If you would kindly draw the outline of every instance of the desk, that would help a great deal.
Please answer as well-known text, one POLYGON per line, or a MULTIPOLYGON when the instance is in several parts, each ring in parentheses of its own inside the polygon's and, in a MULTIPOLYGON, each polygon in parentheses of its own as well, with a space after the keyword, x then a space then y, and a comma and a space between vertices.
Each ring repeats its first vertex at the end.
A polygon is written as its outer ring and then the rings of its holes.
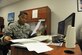
POLYGON ((0 32, 0 37, 2 37, 4 33, 2 32, 0 32))
POLYGON ((56 46, 52 45, 48 45, 53 48, 55 48, 51 51, 50 51, 42 53, 39 54, 33 51, 29 51, 25 48, 13 46, 11 46, 11 55, 82 55, 80 48, 78 44, 76 44, 76 48, 71 48, 69 49, 74 51, 74 54, 68 54, 64 53, 64 50, 67 50, 67 47, 66 49, 64 45, 61 47, 56 46))

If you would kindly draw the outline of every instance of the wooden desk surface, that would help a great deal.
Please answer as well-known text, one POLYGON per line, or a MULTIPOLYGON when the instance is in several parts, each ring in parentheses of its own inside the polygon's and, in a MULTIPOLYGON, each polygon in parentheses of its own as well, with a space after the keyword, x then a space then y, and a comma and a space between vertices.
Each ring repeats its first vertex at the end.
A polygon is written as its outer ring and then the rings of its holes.
POLYGON ((76 44, 76 48, 70 48, 69 51, 70 50, 74 51, 74 54, 70 54, 64 53, 64 50, 67 50, 69 49, 64 47, 66 46, 59 47, 52 45, 49 46, 55 49, 54 50, 42 53, 39 54, 34 51, 31 51, 31 52, 26 49, 27 48, 23 48, 12 46, 11 47, 11 54, 14 55, 82 55, 80 48, 78 44, 76 44))
POLYGON ((1 32, 0 31, 0 35, 3 35, 5 33, 1 32))
POLYGON ((0 37, 2 37, 4 33, 2 32, 0 32, 0 37))

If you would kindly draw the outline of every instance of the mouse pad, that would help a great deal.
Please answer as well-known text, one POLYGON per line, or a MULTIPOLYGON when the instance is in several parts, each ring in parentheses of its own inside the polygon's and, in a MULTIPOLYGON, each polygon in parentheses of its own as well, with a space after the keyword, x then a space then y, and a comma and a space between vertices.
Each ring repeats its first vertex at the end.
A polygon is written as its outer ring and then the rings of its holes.
POLYGON ((64 50, 65 53, 70 54, 74 54, 74 51, 70 50, 64 50))

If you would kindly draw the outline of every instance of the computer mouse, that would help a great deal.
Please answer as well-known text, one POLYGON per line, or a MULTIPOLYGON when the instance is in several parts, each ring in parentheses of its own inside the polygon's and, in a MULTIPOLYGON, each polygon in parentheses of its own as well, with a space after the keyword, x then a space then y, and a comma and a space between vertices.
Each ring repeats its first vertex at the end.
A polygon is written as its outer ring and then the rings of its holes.
POLYGON ((72 50, 64 50, 65 53, 70 54, 74 54, 74 51, 72 50))

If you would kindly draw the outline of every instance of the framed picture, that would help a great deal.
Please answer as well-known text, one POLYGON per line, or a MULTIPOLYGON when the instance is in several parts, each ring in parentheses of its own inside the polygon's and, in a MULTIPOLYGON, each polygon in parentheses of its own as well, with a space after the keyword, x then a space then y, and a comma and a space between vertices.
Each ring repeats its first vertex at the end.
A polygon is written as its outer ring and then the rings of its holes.
POLYGON ((82 12, 82 0, 77 0, 77 10, 80 12, 82 12))
POLYGON ((14 21, 15 13, 13 12, 9 13, 8 14, 8 22, 13 22, 14 21))

